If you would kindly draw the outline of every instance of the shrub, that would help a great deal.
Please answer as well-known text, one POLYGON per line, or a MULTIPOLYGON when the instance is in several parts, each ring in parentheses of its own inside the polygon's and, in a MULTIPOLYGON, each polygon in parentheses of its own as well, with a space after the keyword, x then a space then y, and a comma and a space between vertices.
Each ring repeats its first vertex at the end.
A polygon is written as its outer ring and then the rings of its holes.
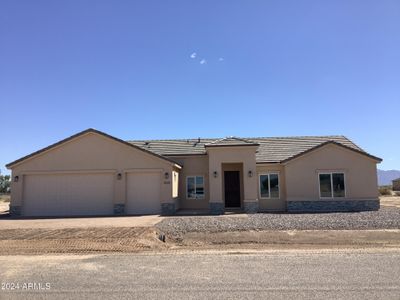
POLYGON ((380 195, 391 195, 392 193, 390 188, 385 186, 381 187, 379 187, 379 191, 380 195))
POLYGON ((394 191, 395 196, 400 196, 400 191, 396 191, 395 193, 394 191))
POLYGON ((11 175, 0 175, 0 193, 8 193, 11 185, 10 176, 11 175))

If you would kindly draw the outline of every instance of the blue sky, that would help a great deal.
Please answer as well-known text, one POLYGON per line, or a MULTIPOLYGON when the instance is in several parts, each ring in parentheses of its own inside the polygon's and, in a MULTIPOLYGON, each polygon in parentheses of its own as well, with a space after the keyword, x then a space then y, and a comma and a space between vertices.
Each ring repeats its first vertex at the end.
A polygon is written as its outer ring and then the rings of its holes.
POLYGON ((400 121, 400 1, 337 0, 333 1, 231 1, 74 1, 35 1, 1 0, 0 5, 0 94, 2 133, 0 144, 0 170, 5 173, 5 164, 20 157, 87 128, 92 127, 123 139, 186 138, 190 137, 323 135, 344 134, 369 152, 384 159, 380 169, 400 169, 400 121))

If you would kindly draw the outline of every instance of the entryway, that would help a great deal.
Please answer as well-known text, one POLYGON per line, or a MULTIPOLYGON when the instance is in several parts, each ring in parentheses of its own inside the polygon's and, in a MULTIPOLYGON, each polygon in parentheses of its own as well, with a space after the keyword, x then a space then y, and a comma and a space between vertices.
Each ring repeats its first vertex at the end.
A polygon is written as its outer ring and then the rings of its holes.
POLYGON ((240 208, 241 206, 241 200, 240 179, 240 172, 238 171, 224 171, 224 180, 225 202, 225 208, 240 208))

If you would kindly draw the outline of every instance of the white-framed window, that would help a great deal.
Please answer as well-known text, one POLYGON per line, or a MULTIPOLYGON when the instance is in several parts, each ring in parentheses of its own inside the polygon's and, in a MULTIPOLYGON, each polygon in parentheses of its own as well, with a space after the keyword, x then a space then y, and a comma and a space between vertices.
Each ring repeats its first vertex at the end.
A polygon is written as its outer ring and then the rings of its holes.
POLYGON ((265 199, 269 199, 273 198, 276 199, 280 198, 280 185, 279 173, 262 173, 264 174, 259 174, 259 188, 260 198, 265 199))
POLYGON ((204 199, 205 195, 204 182, 204 176, 198 175, 194 176, 187 176, 186 179, 186 191, 187 199, 204 199))
POLYGON ((318 174, 319 184, 319 188, 320 198, 342 198, 346 196, 345 179, 345 174, 342 172, 321 172, 318 174))

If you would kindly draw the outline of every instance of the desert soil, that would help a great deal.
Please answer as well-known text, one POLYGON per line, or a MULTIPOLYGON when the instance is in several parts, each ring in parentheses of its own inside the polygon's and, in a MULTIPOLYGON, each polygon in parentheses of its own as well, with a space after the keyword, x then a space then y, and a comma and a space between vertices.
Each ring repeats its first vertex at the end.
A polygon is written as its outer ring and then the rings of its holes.
MULTIPOLYGON (((158 239, 162 231, 153 226, 143 227, 89 227, 62 227, 62 220, 52 219, 60 226, 41 228, 28 228, 0 229, 0 255, 48 254, 53 253, 59 254, 112 253, 136 253, 149 251, 154 252, 182 251, 245 249, 259 250, 266 249, 321 249, 344 248, 381 248, 390 249, 395 248, 400 249, 400 229, 360 230, 252 230, 246 231, 228 230, 221 232, 188 232, 178 240, 174 239, 167 235, 165 244, 158 239)), ((383 208, 396 211, 399 209, 400 197, 383 197, 382 202, 383 208)), ((27 218, 21 221, 32 221, 27 218)), ((233 218, 242 219, 238 216, 233 218)))

